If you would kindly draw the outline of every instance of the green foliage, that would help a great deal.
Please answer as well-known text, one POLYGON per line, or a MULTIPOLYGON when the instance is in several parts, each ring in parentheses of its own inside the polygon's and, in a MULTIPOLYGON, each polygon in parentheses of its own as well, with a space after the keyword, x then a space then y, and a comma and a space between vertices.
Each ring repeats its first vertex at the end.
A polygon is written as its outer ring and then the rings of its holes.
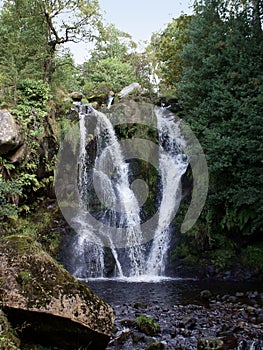
POLYGON ((136 76, 132 65, 128 58, 128 52, 136 45, 131 39, 130 35, 119 30, 114 25, 110 25, 104 28, 102 39, 97 42, 89 60, 83 64, 83 74, 82 78, 83 82, 83 91, 86 96, 90 97, 93 95, 108 95, 110 91, 119 92, 124 87, 136 81, 136 76))
POLYGON ((98 61, 95 68, 89 69, 86 71, 87 77, 87 81, 85 81, 85 85, 83 86, 83 90, 84 94, 88 97, 94 95, 98 95, 102 94, 107 95, 110 91, 117 92, 121 90, 124 87, 136 81, 136 77, 134 73, 133 69, 130 63, 121 61, 117 58, 113 57, 111 58, 106 58, 98 61))
POLYGON ((115 27, 115 25, 111 24, 104 27, 101 35, 100 40, 97 40, 93 51, 92 52, 91 61, 96 62, 102 60, 111 58, 115 58, 120 61, 125 61, 125 58, 128 54, 129 50, 136 48, 136 44, 132 40, 131 36, 115 27))
POLYGON ((244 264, 250 266, 259 270, 259 272, 263 273, 263 262, 262 245, 260 246, 248 246, 242 250, 241 254, 241 258, 244 264))
POLYGON ((21 213, 27 213, 33 209, 32 204, 32 198, 34 194, 49 187, 52 183, 53 179, 53 168, 55 159, 54 156, 50 155, 48 149, 40 148, 45 146, 43 141, 47 135, 47 128, 45 124, 49 109, 48 102, 51 96, 48 84, 30 79, 20 80, 20 82, 17 86, 17 105, 11 112, 21 126, 21 132, 25 149, 24 159, 18 164, 14 165, 4 158, 0 158, 0 186, 1 202, 0 217, 14 218, 21 213), (38 172, 42 167, 43 176, 38 172))
POLYGON ((167 89, 172 91, 174 97, 177 82, 181 81, 182 75, 182 71, 184 64, 183 59, 181 55, 183 48, 188 41, 187 29, 191 20, 191 16, 181 15, 179 18, 173 19, 173 21, 168 24, 164 31, 157 36, 152 37, 152 44, 155 49, 157 58, 159 62, 159 73, 161 80, 161 94, 167 94, 167 89))
POLYGON ((92 40, 102 28, 99 11, 99 5, 97 0, 86 1, 78 0, 40 1, 28 0, 22 1, 16 0, 10 1, 4 0, 0 18, 0 52, 1 56, 0 73, 0 82, 9 98, 16 100, 16 93, 17 83, 22 79, 28 78, 35 79, 42 79, 51 83, 54 73, 60 64, 66 64, 61 59, 58 66, 58 49, 68 42, 78 42, 88 40, 92 40), (70 12, 70 17, 64 14, 70 12))
POLYGON ((224 269, 225 269, 230 266, 233 261, 234 256, 235 258, 236 253, 234 250, 220 249, 215 249, 212 254, 211 261, 214 265, 217 270, 224 269))
POLYGON ((262 57, 263 43, 262 29, 258 31, 258 25, 255 19, 255 12, 247 9, 253 8, 252 2, 228 1, 215 2, 211 1, 195 1, 195 12, 187 32, 188 42, 184 47, 181 56, 184 62, 183 74, 181 82, 177 86, 181 102, 184 107, 183 116, 197 136, 205 152, 209 166, 210 184, 209 192, 204 215, 199 222, 197 229, 202 232, 205 225, 208 235, 212 240, 218 233, 236 241, 242 241, 244 235, 252 237, 262 231, 263 224, 262 219, 263 204, 261 192, 262 180, 261 159, 263 135, 262 131, 263 89, 263 79, 262 75, 263 65, 262 57))
POLYGON ((159 342, 154 342, 150 344, 144 349, 147 350, 161 350, 165 349, 165 345, 163 343, 159 342))
POLYGON ((51 97, 49 84, 40 81, 29 79, 24 79, 19 82, 18 87, 18 103, 22 103, 24 107, 25 106, 30 106, 36 108, 38 107, 45 108, 45 105, 51 97))
POLYGON ((38 344, 34 344, 30 343, 31 344, 23 344, 22 348, 20 349, 25 350, 52 350, 52 348, 43 346, 38 344))
POLYGON ((66 93, 74 91, 80 91, 80 80, 81 72, 80 68, 75 65, 72 54, 67 50, 65 50, 55 57, 54 62, 54 71, 52 75, 51 85, 51 89, 54 93, 60 89, 66 93))
POLYGON ((101 40, 97 41, 94 49, 89 60, 83 64, 83 74, 82 78, 83 84, 83 91, 86 96, 90 97, 93 95, 108 95, 110 91, 118 92, 126 86, 134 82, 139 82, 146 91, 151 92, 153 88, 150 77, 152 70, 152 61, 150 56, 146 51, 142 54, 135 52, 136 45, 131 39, 130 35, 119 30, 114 25, 110 25, 106 27, 105 26, 101 40))
MULTIPOLYGON (((54 228, 54 220, 60 220, 60 213, 58 207, 56 206, 51 210, 47 211, 46 206, 41 207, 39 204, 36 212, 32 211, 33 205, 28 206, 29 210, 26 216, 18 215, 15 217, 11 217, 12 221, 12 225, 9 224, 9 227, 3 227, 7 235, 12 235, 13 240, 19 232, 18 241, 21 237, 25 237, 25 240, 21 240, 21 242, 26 242, 26 237, 29 241, 29 245, 31 241, 42 243, 41 246, 50 254, 55 257, 57 256, 58 250, 59 245, 61 241, 61 236, 59 230, 54 228)), ((20 275, 22 281, 24 276, 20 275)))
POLYGON ((3 350, 19 350, 20 348, 20 342, 15 331, 15 330, 12 329, 11 325, 10 325, 6 316, 2 311, 0 308, 0 349, 3 350))

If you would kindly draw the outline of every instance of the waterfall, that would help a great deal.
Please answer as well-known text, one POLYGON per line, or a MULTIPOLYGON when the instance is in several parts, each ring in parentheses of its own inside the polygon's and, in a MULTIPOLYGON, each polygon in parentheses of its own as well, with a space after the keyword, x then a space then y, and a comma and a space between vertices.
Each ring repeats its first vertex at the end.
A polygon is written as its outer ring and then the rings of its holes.
POLYGON ((159 218, 157 228, 156 228, 150 252, 147 263, 147 274, 155 276, 162 275, 165 271, 165 262, 170 244, 171 232, 169 225, 176 213, 180 204, 181 198, 181 190, 180 181, 187 168, 188 164, 187 158, 182 152, 182 147, 186 145, 180 131, 180 122, 178 121, 175 123, 172 115, 165 115, 163 109, 156 110, 158 133, 159 131, 159 164, 162 186, 162 196, 159 211, 159 218))
POLYGON ((157 223, 151 233, 152 242, 145 242, 142 230, 142 210, 129 182, 130 165, 125 159, 121 145, 117 137, 113 126, 107 116, 93 109, 91 114, 88 106, 79 106, 79 139, 77 169, 78 205, 81 210, 77 210, 74 219, 74 228, 77 233, 73 239, 72 248, 71 271, 77 278, 100 277, 107 277, 107 265, 115 265, 110 270, 113 275, 120 278, 146 276, 164 276, 167 256, 170 247, 171 235, 171 229, 170 225, 180 204, 181 198, 181 178, 188 166, 188 160, 183 151, 185 142, 180 131, 180 121, 176 120, 173 115, 163 108, 158 108, 154 110, 159 138, 158 154, 160 186, 159 206, 157 223), (94 222, 87 222, 87 211, 96 217, 94 222), (92 157, 90 153, 90 145, 91 139, 94 145, 92 157))
MULTIPOLYGON (((145 266, 145 255, 144 248, 142 244, 142 235, 140 227, 140 208, 137 200, 130 186, 128 178, 128 165, 125 161, 113 127, 108 118, 103 114, 96 111, 95 115, 96 119, 96 127, 94 132, 97 142, 97 152, 92 173, 93 180, 93 184, 96 188, 96 193, 105 207, 103 213, 100 217, 102 224, 100 230, 92 233, 93 229, 86 223, 81 215, 75 219, 81 225, 74 246, 75 254, 80 256, 87 255, 87 242, 91 234, 96 235, 95 243, 89 243, 94 246, 94 251, 91 255, 97 257, 91 261, 89 260, 78 259, 85 267, 76 266, 74 274, 76 276, 81 275, 82 277, 88 272, 85 263, 99 266, 103 271, 92 270, 97 277, 103 276, 104 260, 103 256, 105 253, 103 249, 105 242, 110 249, 117 267, 117 274, 119 277, 128 276, 140 276, 145 266), (111 235, 111 230, 105 230, 103 223, 107 223, 111 227, 125 228, 127 244, 126 255, 126 269, 124 272, 118 254, 118 250, 114 245, 111 235)), ((88 201, 87 194, 87 186, 89 186, 91 181, 87 174, 87 170, 86 166, 89 156, 87 150, 87 125, 89 122, 88 115, 80 112, 80 133, 79 176, 80 206, 86 210, 88 201)))

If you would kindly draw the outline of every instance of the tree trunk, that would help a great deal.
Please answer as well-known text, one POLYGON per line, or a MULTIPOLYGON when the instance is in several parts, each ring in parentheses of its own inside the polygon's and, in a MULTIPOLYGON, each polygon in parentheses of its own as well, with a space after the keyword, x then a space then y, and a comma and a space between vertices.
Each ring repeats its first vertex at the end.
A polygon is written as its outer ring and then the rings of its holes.
POLYGON ((252 1, 253 9, 253 19, 255 31, 255 33, 260 33, 261 35, 262 31, 261 16, 262 15, 263 1, 261 0, 254 0, 252 1))
POLYGON ((52 66, 52 59, 49 57, 45 59, 44 64, 44 73, 43 80, 44 82, 48 82, 48 84, 51 80, 51 78, 52 72, 51 74, 52 66))

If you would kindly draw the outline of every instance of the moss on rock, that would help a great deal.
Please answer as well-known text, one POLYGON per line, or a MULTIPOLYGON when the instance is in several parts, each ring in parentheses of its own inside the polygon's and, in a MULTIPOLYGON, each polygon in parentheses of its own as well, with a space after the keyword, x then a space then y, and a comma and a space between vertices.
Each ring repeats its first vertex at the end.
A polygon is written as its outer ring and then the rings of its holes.
POLYGON ((19 235, 4 237, 0 243, 0 255, 1 265, 0 269, 1 281, 1 296, 3 309, 15 326, 28 319, 29 321, 20 333, 29 337, 37 334, 44 340, 49 338, 54 345, 59 341, 63 344, 65 349, 90 344, 91 349, 99 345, 101 349, 105 347, 111 335, 114 319, 114 313, 111 307, 102 300, 91 290, 72 276, 46 253, 42 249, 40 244, 25 236, 19 235), (78 339, 82 339, 80 345, 78 339))

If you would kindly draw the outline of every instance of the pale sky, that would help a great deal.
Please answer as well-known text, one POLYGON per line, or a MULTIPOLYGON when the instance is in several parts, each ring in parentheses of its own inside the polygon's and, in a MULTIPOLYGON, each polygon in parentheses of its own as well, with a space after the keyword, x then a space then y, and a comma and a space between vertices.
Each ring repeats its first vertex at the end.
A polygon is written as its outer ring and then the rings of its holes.
POLYGON ((189 8, 193 1, 189 0, 159 0, 155 1, 147 0, 131 0, 127 1, 119 0, 99 0, 101 9, 106 12, 104 16, 107 22, 115 24, 116 27, 132 35, 133 39, 136 41, 150 39, 152 33, 164 28, 173 18, 177 18, 183 13, 189 14, 191 10, 189 8))
MULTIPOLYGON (((159 0, 155 1, 149 0, 130 0, 126 1, 122 0, 99 0, 100 6, 106 23, 112 23, 119 29, 131 35, 134 41, 138 42, 141 41, 149 40, 153 32, 157 32, 165 28, 168 23, 174 18, 179 17, 182 13, 187 14, 192 14, 191 5, 193 4, 193 0, 159 0)), ((76 63, 82 63, 87 58, 90 47, 86 44, 81 44, 75 50, 75 46, 70 46, 75 58, 76 63)))

